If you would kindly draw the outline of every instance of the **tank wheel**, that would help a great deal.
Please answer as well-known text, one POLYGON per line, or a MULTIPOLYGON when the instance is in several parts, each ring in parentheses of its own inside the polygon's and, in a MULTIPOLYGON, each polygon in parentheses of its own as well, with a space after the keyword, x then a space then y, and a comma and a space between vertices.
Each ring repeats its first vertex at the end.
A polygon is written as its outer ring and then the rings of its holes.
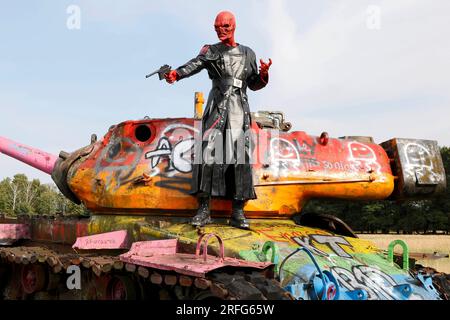
POLYGON ((31 294, 38 291, 45 289, 46 281, 47 276, 46 269, 43 265, 39 264, 29 264, 23 266, 21 272, 21 283, 23 291, 27 294, 31 294))
POLYGON ((135 300, 137 297, 137 291, 136 286, 134 282, 131 278, 127 276, 115 275, 109 280, 107 287, 107 292, 106 296, 108 300, 135 300))

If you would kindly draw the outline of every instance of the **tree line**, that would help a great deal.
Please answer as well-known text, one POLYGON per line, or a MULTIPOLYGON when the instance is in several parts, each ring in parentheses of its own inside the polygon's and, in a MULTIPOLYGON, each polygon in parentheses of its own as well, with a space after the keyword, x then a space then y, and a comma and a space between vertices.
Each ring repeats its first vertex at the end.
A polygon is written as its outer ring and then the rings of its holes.
POLYGON ((450 229, 450 190, 449 186, 450 176, 450 147, 441 147, 441 152, 447 179, 447 189, 445 193, 434 198, 426 200, 413 200, 399 202, 393 201, 366 201, 332 200, 311 200, 304 209, 304 212, 315 213, 330 214, 339 218, 345 222, 355 231, 372 233, 384 233, 393 232, 409 234, 416 233, 431 233, 444 232, 449 235, 450 229))
POLYGON ((37 179, 29 180, 25 174, 17 174, 12 178, 5 178, 0 183, 0 213, 4 213, 8 215, 13 216, 20 214, 43 214, 51 215, 59 213, 65 215, 86 215, 87 211, 84 206, 75 204, 63 196, 54 184, 43 184, 37 179))

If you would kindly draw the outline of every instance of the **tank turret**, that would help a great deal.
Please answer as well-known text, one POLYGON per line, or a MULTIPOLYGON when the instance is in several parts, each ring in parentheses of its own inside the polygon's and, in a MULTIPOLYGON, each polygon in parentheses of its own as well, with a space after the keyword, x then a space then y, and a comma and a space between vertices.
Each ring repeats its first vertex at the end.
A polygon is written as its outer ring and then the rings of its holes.
MULTIPOLYGON (((300 212, 305 203, 311 198, 333 198, 363 200, 378 200, 392 198, 408 198, 434 196, 445 190, 445 175, 437 143, 433 141, 410 139, 393 139, 380 145, 376 144, 370 139, 359 137, 330 138, 326 132, 317 137, 301 131, 287 132, 285 120, 274 121, 280 113, 260 112, 255 115, 252 128, 254 183, 258 199, 249 201, 245 209, 250 218, 266 218, 289 217, 300 212)), ((126 121, 111 127, 101 140, 91 139, 91 144, 71 153, 61 152, 58 158, 49 154, 20 144, 4 138, 0 140, 1 151, 50 174, 62 193, 76 203, 82 202, 93 213, 120 213, 133 212, 150 215, 154 213, 171 215, 190 214, 197 208, 197 199, 189 194, 193 164, 195 160, 195 141, 199 139, 199 122, 191 118, 147 119, 135 121, 126 121)), ((212 205, 217 217, 229 211, 230 202, 218 199, 212 205)))

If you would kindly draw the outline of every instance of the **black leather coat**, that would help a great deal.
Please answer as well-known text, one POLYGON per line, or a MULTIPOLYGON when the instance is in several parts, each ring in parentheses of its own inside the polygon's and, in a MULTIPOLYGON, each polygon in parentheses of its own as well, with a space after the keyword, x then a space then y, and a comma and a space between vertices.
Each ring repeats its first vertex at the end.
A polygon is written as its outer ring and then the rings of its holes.
MULTIPOLYGON (((247 87, 253 90, 262 89, 267 83, 268 79, 261 79, 257 67, 255 54, 252 49, 242 45, 233 48, 220 43, 204 46, 197 57, 191 60, 176 70, 180 79, 186 78, 206 69, 212 82, 212 88, 209 94, 202 121, 202 154, 197 154, 196 157, 202 156, 201 163, 193 166, 192 194, 206 194, 216 197, 233 198, 239 200, 246 200, 256 198, 253 185, 252 169, 249 161, 252 138, 248 136, 242 137, 239 143, 234 139, 235 147, 240 143, 241 147, 245 148, 245 161, 229 164, 223 156, 223 161, 208 162, 204 156, 209 144, 213 143, 219 137, 224 139, 226 129, 237 129, 232 126, 241 126, 244 133, 250 128, 251 120, 247 94, 247 87)), ((225 148, 226 142, 222 144, 225 148)))

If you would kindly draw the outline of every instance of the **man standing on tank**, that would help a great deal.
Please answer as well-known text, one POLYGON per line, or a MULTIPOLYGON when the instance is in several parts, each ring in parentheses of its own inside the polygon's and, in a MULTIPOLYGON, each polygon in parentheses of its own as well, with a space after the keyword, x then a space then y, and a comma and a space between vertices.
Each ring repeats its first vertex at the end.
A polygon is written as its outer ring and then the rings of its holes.
POLYGON ((256 56, 252 49, 235 42, 234 35, 236 27, 236 21, 232 12, 224 11, 218 14, 215 20, 214 27, 220 42, 216 44, 204 46, 197 57, 165 75, 167 82, 171 83, 194 75, 206 68, 212 83, 212 88, 209 95, 202 121, 202 158, 201 163, 195 162, 193 168, 192 193, 197 195, 199 202, 199 208, 191 223, 196 226, 202 226, 211 222, 210 213, 210 203, 211 197, 232 198, 232 214, 231 225, 237 227, 245 229, 249 228, 243 209, 247 200, 256 198, 253 183, 250 159, 250 138, 246 133, 250 128, 251 122, 249 105, 246 91, 247 87, 255 91, 263 88, 267 85, 269 78, 268 72, 272 61, 265 63, 260 59, 261 65, 258 72, 256 61, 256 56))

